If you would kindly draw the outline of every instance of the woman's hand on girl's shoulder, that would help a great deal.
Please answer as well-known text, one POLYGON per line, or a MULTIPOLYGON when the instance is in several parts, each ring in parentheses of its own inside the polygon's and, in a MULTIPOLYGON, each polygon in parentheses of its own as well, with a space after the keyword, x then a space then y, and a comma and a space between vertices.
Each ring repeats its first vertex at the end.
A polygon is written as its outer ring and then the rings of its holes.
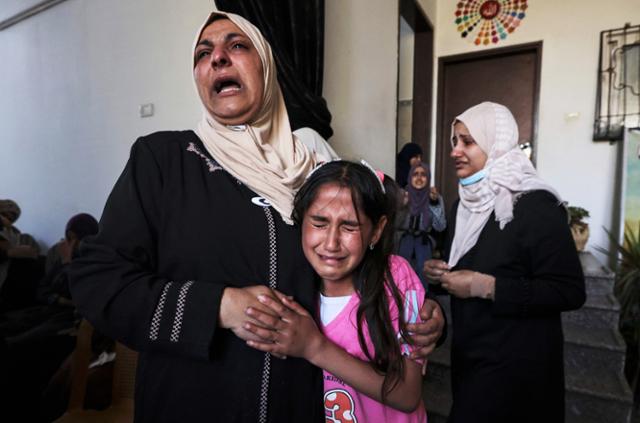
POLYGON ((279 320, 274 323, 272 319, 272 315, 261 310, 252 307, 246 308, 246 314, 259 323, 272 328, 270 329, 251 322, 246 322, 243 328, 261 339, 260 341, 252 340, 247 341, 247 345, 259 350, 270 353, 280 358, 284 358, 288 356, 301 357, 313 362, 313 357, 321 348, 326 339, 317 326, 312 316, 298 303, 286 295, 274 290, 274 292, 280 301, 275 300, 269 296, 263 295, 258 296, 258 301, 269 308, 271 312, 279 316, 279 320))

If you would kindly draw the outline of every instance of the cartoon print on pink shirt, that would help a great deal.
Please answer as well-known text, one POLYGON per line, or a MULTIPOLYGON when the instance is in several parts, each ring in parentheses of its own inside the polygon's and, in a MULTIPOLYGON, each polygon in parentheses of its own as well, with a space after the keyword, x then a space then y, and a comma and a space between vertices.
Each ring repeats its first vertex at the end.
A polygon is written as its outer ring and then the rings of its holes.
POLYGON ((354 402, 349 392, 341 389, 335 389, 326 392, 324 398, 325 411, 326 419, 326 423, 357 423, 354 411, 354 402))

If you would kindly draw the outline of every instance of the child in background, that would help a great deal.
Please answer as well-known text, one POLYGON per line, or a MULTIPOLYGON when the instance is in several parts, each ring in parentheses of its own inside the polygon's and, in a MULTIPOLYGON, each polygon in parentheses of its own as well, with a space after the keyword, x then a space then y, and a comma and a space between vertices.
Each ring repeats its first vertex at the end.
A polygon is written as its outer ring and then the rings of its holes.
POLYGON ((433 230, 441 233, 446 227, 446 222, 443 199, 438 193, 435 187, 430 187, 430 169, 425 163, 421 162, 411 168, 408 179, 409 183, 406 189, 408 193, 408 212, 404 221, 400 227, 401 234, 398 253, 412 264, 422 283, 426 288, 427 282, 423 273, 423 266, 426 261, 432 258, 435 243, 429 233, 433 230))
MULTIPOLYGON (((324 404, 328 422, 346 421, 373 422, 426 422, 426 414, 421 396, 421 363, 408 358, 413 348, 406 337, 405 324, 417 321, 425 293, 422 285, 410 266, 402 257, 390 255, 394 227, 386 223, 393 214, 393 201, 385 195, 383 184, 374 171, 366 166, 346 161, 334 161, 317 168, 309 177, 296 196, 293 215, 295 221, 301 226, 303 252, 320 278, 320 330, 311 315, 292 299, 278 293, 281 303, 263 295, 258 299, 280 317, 279 326, 272 343, 247 341, 249 346, 280 356, 302 357, 324 370, 324 404)), ((246 312, 258 321, 266 322, 272 316, 250 307, 246 312)), ((267 335, 258 325, 247 323, 245 328, 263 337, 267 335)))
POLYGON ((397 155, 396 160, 396 182, 401 188, 405 188, 408 183, 408 176, 410 169, 418 164, 422 161, 422 149, 418 144, 411 142, 405 144, 397 155))

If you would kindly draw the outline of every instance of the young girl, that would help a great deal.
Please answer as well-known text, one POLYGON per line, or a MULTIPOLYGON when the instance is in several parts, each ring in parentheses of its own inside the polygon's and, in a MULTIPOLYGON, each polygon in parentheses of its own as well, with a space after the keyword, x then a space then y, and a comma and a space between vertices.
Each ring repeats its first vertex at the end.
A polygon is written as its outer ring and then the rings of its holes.
MULTIPOLYGON (((293 218, 301 226, 303 252, 321 279, 320 312, 320 330, 311 316, 293 300, 280 294, 281 304, 266 296, 258 297, 281 319, 271 343, 248 341, 248 345, 281 357, 291 356, 304 358, 324 370, 324 402, 327 422, 426 422, 426 415, 421 396, 421 364, 409 358, 412 348, 406 337, 405 324, 415 322, 424 297, 424 288, 408 263, 400 257, 390 254, 393 225, 385 225, 393 214, 393 201, 385 196, 382 182, 371 169, 363 165, 345 161, 334 161, 322 166, 312 173, 295 198, 293 218)), ((268 322, 272 316, 250 307, 246 312, 259 322, 268 322)), ((257 325, 248 322, 244 328, 263 337, 267 333, 257 325)))
POLYGON ((408 176, 410 169, 422 161, 422 149, 418 144, 411 142, 405 144, 397 155, 396 160, 396 181, 400 187, 404 189, 409 182, 408 180, 408 176))
POLYGON ((446 223, 443 200, 434 187, 430 187, 430 171, 427 164, 420 162, 411 167, 408 178, 409 182, 407 186, 408 198, 408 210, 399 229, 401 233, 398 254, 412 263, 417 274, 425 287, 427 282, 422 271, 425 261, 432 258, 434 242, 430 234, 432 229, 437 232, 442 232, 446 227, 446 223))

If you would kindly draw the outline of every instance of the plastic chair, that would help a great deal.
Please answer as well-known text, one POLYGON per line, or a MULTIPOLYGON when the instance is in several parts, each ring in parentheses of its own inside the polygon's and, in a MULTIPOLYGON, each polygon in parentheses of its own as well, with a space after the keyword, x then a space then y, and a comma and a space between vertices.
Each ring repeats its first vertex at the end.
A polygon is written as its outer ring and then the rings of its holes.
POLYGON ((89 322, 83 319, 78 330, 76 348, 73 354, 71 372, 72 376, 70 397, 67 412, 53 423, 132 423, 134 419, 134 399, 135 377, 138 353, 117 342, 115 348, 116 354, 112 390, 112 401, 111 406, 104 410, 85 410, 83 407, 86 390, 88 370, 91 356, 91 337, 93 329, 89 322))

